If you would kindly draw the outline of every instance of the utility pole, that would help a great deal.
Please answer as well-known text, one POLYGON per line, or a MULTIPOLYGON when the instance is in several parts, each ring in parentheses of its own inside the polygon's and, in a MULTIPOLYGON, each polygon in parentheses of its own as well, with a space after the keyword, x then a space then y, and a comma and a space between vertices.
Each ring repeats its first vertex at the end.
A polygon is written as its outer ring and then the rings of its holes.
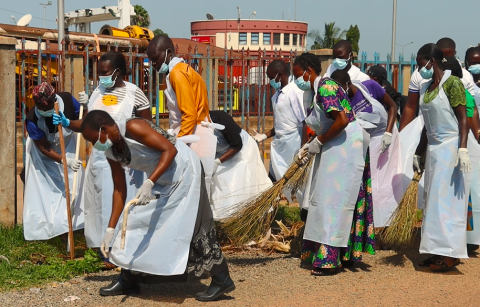
POLYGON ((62 52, 62 42, 64 38, 65 34, 64 33, 65 26, 64 13, 64 0, 58 0, 57 10, 57 14, 58 34, 58 50, 62 52))
POLYGON ((52 1, 48 1, 46 4, 42 3, 39 4, 42 5, 44 9, 44 28, 46 28, 46 7, 52 5, 52 1))
POLYGON ((395 54, 396 38, 396 23, 397 5, 397 0, 393 0, 393 9, 392 28, 392 37, 391 56, 392 60, 396 59, 395 58, 395 54))

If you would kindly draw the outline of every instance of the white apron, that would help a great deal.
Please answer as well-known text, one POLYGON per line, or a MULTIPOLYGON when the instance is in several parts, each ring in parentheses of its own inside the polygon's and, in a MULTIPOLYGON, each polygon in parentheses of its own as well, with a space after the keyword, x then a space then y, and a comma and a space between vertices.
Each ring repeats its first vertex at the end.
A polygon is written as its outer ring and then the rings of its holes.
MULTIPOLYGON (((210 199, 211 184, 214 160, 216 151, 217 137, 215 136, 212 128, 204 127, 200 124, 198 124, 195 129, 194 134, 200 137, 200 142, 192 143, 190 147, 198 156, 202 163, 205 175, 205 182, 209 197, 210 199)), ((167 105, 169 112, 169 125, 176 135, 180 131, 182 114, 179 109, 175 92, 169 80, 169 75, 167 75, 166 80, 167 87, 165 94, 167 101, 167 105)), ((176 64, 184 61, 183 59, 177 59, 176 64)), ((203 119, 208 122, 212 121, 208 118, 203 119)), ((170 62, 170 70, 173 68, 170 62)))
MULTIPOLYGON (((63 165, 43 155, 31 139, 27 137, 26 148, 25 183, 24 198, 23 221, 24 236, 26 240, 47 240, 69 231, 63 165)), ((72 213, 72 220, 73 230, 78 230, 84 228, 83 201, 82 192, 84 172, 83 167, 78 171, 76 192, 78 196, 75 201, 72 213)), ((50 133, 43 116, 36 112, 38 119, 37 125, 45 134, 51 149, 61 155, 59 136, 58 132, 50 133)), ((67 158, 75 158, 76 144, 76 134, 68 128, 62 128, 67 158)), ((70 191, 70 197, 73 193, 73 182, 74 172, 68 167, 68 172, 70 191)), ((60 111, 64 110, 63 100, 57 96, 60 111)))
POLYGON ((270 157, 270 171, 274 176, 276 180, 280 180, 285 174, 293 160, 301 145, 302 128, 297 128, 296 130, 288 134, 284 135, 279 135, 278 133, 273 137, 273 141, 271 142, 270 157))
POLYGON ((377 115, 380 119, 375 128, 371 129, 366 129, 370 134, 370 143, 369 148, 371 173, 372 195, 374 223, 375 227, 386 227, 402 196, 402 184, 403 184, 401 172, 400 147, 397 127, 394 125, 392 136, 392 142, 387 151, 381 154, 381 141, 386 130, 388 122, 388 115, 383 105, 371 96, 367 88, 361 82, 355 81, 351 81, 370 103, 373 109, 372 114, 377 115))
MULTIPOLYGON (((237 154, 230 159, 219 165, 217 170, 212 179, 211 193, 212 209, 215 220, 223 219, 231 216, 238 209, 235 205, 259 194, 273 185, 266 171, 257 145, 253 138, 245 131, 241 129, 242 148, 237 154)), ((221 157, 230 147, 222 134, 218 130, 214 130, 218 141, 216 158, 221 157)))
POLYGON ((447 69, 439 85, 439 93, 435 99, 428 103, 424 103, 424 96, 430 82, 424 86, 420 99, 420 108, 423 115, 427 131, 428 143, 425 167, 425 207, 423 216, 422 237, 419 250, 421 254, 429 254, 459 258, 468 258, 466 245, 467 231, 467 211, 470 186, 471 174, 465 174, 460 171, 460 165, 455 166, 459 144, 459 130, 457 120, 442 86, 451 74, 447 69))
MULTIPOLYGON (((201 173, 201 167, 200 160, 192 150, 182 142, 177 141, 175 146, 178 152, 174 160, 168 168, 156 182, 152 190, 153 195, 160 195, 160 199, 154 200, 144 206, 134 206, 128 217, 125 246, 124 250, 120 249, 121 234, 115 237, 110 257, 112 263, 125 269, 156 275, 179 275, 185 272, 200 199, 201 173)), ((160 159, 161 153, 131 139, 124 138, 131 152, 131 159, 130 168, 151 174, 157 166, 160 159)), ((118 124, 122 135, 125 136, 125 122, 118 124)), ((110 149, 105 153, 110 159, 115 160, 110 149)))
MULTIPOLYGON (((467 244, 473 244, 480 245, 480 145, 476 142, 475 138, 470 131, 468 142, 468 150, 472 166, 472 179, 470 193, 472 206, 473 224, 473 230, 467 232, 467 244)), ((480 88, 476 86, 474 87, 475 93, 475 100, 477 109, 480 109, 480 88)))
MULTIPOLYGON (((85 234, 87 246, 91 248, 100 246, 101 242, 109 223, 112 208, 113 194, 113 181, 110 166, 104 153, 93 148, 86 169, 86 177, 84 190, 85 208, 85 234)), ((131 118, 134 106, 136 86, 128 82, 125 82, 127 88, 126 95, 123 101, 115 105, 108 106, 103 104, 102 99, 105 93, 105 89, 100 86, 93 92, 88 105, 88 110, 101 110, 105 111, 118 123, 128 118, 131 118)), ((145 179, 145 174, 141 172, 135 171, 125 168, 125 172, 127 188, 127 202, 135 197, 136 190, 136 186, 141 186, 145 179)))
MULTIPOLYGON (((316 155, 316 162, 313 168, 317 169, 309 193, 305 198, 310 200, 309 211, 305 228, 304 239, 337 247, 347 247, 353 220, 353 215, 361 184, 365 165, 366 154, 369 142, 369 135, 356 120, 350 123, 336 138, 323 145, 321 154, 316 155)), ((335 121, 327 118, 324 111, 314 102, 314 109, 305 121, 313 131, 318 135, 325 133, 335 121)))

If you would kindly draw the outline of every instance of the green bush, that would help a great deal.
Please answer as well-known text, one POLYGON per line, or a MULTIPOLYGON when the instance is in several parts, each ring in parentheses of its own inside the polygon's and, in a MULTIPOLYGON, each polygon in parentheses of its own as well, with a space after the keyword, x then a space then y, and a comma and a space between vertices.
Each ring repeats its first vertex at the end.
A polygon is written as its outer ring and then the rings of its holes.
POLYGON ((280 220, 286 225, 291 225, 293 224, 301 221, 300 208, 298 207, 286 205, 280 205, 277 211, 275 218, 275 220, 280 220))

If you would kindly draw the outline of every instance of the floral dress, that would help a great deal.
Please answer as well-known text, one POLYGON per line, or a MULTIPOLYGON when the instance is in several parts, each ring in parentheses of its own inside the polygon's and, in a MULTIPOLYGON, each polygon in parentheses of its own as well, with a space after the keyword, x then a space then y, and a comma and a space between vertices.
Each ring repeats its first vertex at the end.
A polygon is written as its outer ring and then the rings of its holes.
MULTIPOLYGON (((316 268, 338 268, 342 266, 342 262, 347 261, 361 261, 363 253, 375 254, 375 237, 373 221, 373 210, 369 152, 367 152, 363 177, 355 207, 349 241, 347 247, 336 247, 307 240, 303 241, 301 258, 303 262, 311 263, 316 268)), ((328 118, 331 111, 341 111, 345 112, 350 122, 355 120, 354 114, 347 96, 344 90, 333 80, 328 78, 325 78, 320 81, 318 90, 317 101, 312 103, 317 103, 324 111, 328 118)), ((311 113, 312 105, 308 113, 311 113)))

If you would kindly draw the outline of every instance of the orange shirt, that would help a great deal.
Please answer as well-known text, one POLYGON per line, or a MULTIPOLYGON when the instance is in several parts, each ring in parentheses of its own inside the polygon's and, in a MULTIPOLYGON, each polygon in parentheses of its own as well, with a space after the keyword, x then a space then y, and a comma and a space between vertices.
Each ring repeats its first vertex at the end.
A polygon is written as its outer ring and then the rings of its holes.
POLYGON ((182 114, 180 130, 178 134, 178 137, 185 135, 193 134, 196 126, 206 119, 204 118, 209 116, 209 108, 206 85, 201 76, 191 67, 185 63, 177 63, 169 74, 169 81, 176 95, 178 108, 182 114))

